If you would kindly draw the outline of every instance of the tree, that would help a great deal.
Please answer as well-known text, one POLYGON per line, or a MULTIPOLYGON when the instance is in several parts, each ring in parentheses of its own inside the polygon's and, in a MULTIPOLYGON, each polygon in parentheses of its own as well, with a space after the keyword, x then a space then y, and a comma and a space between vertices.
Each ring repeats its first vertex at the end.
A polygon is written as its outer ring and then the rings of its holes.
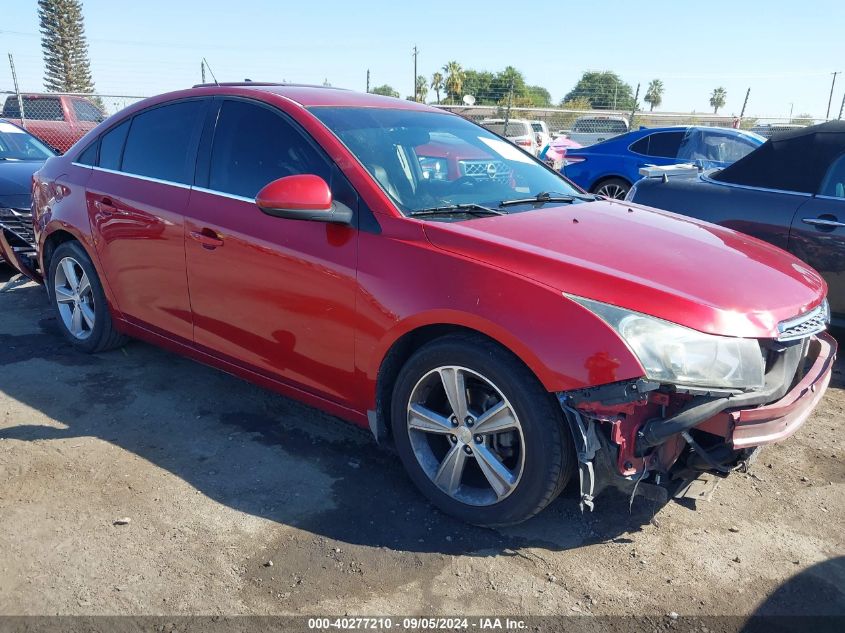
POLYGON ((576 85, 566 94, 563 101, 573 101, 580 97, 586 98, 590 103, 592 109, 620 109, 629 110, 634 107, 634 98, 631 86, 623 81, 617 74, 609 71, 598 72, 594 71, 586 71, 576 85))
POLYGON ((533 107, 546 107, 551 106, 552 102, 551 95, 548 90, 541 86, 535 85, 527 85, 525 88, 527 97, 529 98, 533 107))
POLYGON ((714 114, 717 114, 719 109, 725 105, 727 95, 726 90, 722 87, 716 87, 711 95, 710 100, 710 106, 714 108, 714 114))
POLYGON ((462 90, 463 94, 471 95, 475 97, 477 104, 482 105, 494 104, 498 100, 493 93, 493 85, 495 78, 493 73, 486 71, 479 71, 468 69, 464 71, 464 78, 462 84, 462 90))
POLYGON ((371 93, 390 97, 399 98, 401 94, 391 86, 386 84, 372 88, 371 93))
POLYGON ((38 0, 38 11, 45 67, 45 87, 48 91, 93 93, 94 85, 91 74, 87 43, 85 35, 81 0, 38 0))
POLYGON ((790 120, 790 123, 807 126, 812 125, 816 122, 815 121, 810 113, 801 113, 795 117, 790 120))
POLYGON ((437 102, 440 105, 440 93, 445 87, 443 75, 439 72, 435 72, 432 76, 430 85, 431 89, 435 91, 437 102))
POLYGON ((419 75, 416 80, 416 96, 417 100, 424 103, 426 100, 428 92, 428 84, 425 76, 419 75))
POLYGON ((462 87, 465 74, 461 65, 456 61, 449 61, 443 68, 445 75, 445 86, 449 99, 454 102, 460 101, 462 94, 462 87))
POLYGON ((569 100, 563 100, 560 102, 560 106, 562 109, 573 110, 590 110, 592 107, 590 101, 585 97, 579 97, 569 100))
POLYGON ((653 79, 649 84, 643 100, 650 105, 650 112, 655 108, 660 106, 662 102, 662 98, 664 91, 664 87, 663 82, 659 79, 653 79))

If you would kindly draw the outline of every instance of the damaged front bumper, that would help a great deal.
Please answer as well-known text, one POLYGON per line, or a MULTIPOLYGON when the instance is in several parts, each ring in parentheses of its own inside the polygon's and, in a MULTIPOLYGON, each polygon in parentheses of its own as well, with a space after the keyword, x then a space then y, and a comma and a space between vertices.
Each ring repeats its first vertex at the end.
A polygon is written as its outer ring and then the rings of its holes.
POLYGON ((763 389, 745 392, 684 390, 642 379, 557 394, 572 432, 578 455, 582 506, 592 509, 594 497, 606 487, 615 487, 631 495, 640 494, 662 502, 704 472, 724 476, 748 462, 759 446, 780 441, 792 435, 802 426, 822 397, 830 381, 837 348, 836 342, 829 334, 821 333, 802 340, 772 346, 763 389))

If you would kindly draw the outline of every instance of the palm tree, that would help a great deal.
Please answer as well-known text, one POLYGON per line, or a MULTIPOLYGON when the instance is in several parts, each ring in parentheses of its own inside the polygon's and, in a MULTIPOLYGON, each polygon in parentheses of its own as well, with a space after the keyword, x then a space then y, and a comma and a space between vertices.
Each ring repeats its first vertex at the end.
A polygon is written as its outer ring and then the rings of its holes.
POLYGON ((416 92, 416 99, 421 102, 425 103, 427 97, 428 91, 428 87, 426 79, 422 74, 417 77, 415 90, 416 92))
POLYGON ((445 85, 443 75, 439 72, 434 72, 432 76, 430 85, 431 89, 435 91, 438 105, 440 103, 440 91, 444 89, 445 85))
POLYGON ((650 103, 650 112, 655 108, 660 106, 662 102, 662 96, 664 92, 664 87, 663 82, 659 79, 654 79, 649 83, 647 91, 644 97, 645 102, 650 103))
POLYGON ((726 101, 726 90, 722 87, 717 87, 713 92, 710 98, 710 104, 714 109, 714 114, 718 114, 718 109, 724 106, 726 101))
POLYGON ((465 73, 461 65, 456 61, 449 61, 442 69, 446 73, 445 82, 445 87, 448 95, 456 100, 460 98, 462 87, 462 83, 465 77, 465 73))

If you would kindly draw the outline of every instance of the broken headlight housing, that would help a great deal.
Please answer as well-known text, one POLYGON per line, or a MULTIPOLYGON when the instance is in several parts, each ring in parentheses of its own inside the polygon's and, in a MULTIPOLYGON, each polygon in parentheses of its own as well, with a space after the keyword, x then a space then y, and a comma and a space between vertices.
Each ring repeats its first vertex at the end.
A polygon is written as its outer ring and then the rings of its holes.
POLYGON ((646 372, 647 378, 658 382, 696 387, 742 389, 762 387, 764 383, 764 361, 759 342, 755 339, 729 337, 707 334, 651 316, 584 298, 566 295, 601 318, 619 334, 639 360, 646 372))

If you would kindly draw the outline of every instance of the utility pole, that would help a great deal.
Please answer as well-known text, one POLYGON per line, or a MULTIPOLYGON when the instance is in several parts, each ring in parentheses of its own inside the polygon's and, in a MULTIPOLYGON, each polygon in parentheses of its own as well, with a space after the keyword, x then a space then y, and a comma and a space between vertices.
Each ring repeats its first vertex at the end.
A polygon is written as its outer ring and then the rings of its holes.
POLYGON ((204 60, 202 60, 201 63, 201 83, 205 84, 206 83, 205 64, 204 60))
POLYGON ((843 116, 843 111, 845 111, 845 93, 843 93, 843 97, 842 102, 840 108, 838 119, 841 120, 843 116))
MULTIPOLYGON (((746 110, 750 95, 750 86, 747 90, 739 118, 739 124, 741 127, 741 122, 744 116, 746 110)), ((790 114, 790 121, 791 119, 791 112, 790 114)))
POLYGON ((509 85, 508 100, 505 116, 504 124, 503 129, 502 136, 507 136, 507 131, 509 122, 512 103, 513 95, 514 82, 514 78, 515 77, 511 76, 509 85))
POLYGON ((414 102, 418 101, 417 80, 417 64, 418 52, 418 48, 416 45, 413 47, 414 69, 414 76, 413 80, 414 92, 414 102))
POLYGON ((794 102, 793 104, 791 101, 790 106, 789 123, 792 123, 794 102))
POLYGON ((638 82, 635 95, 631 113, 629 119, 629 129, 633 129, 634 118, 637 110, 638 102, 638 98, 641 84, 638 82))
POLYGON ((19 108, 21 123, 22 127, 26 128, 26 122, 23 101, 20 93, 13 56, 10 52, 8 55, 10 64, 14 88, 17 98, 19 108))
POLYGON ((370 71, 371 70, 367 69, 366 76, 366 92, 369 93, 370 91, 370 71))
POLYGON ((827 110, 826 119, 829 119, 830 111, 834 89, 837 74, 841 74, 841 71, 837 71, 832 73, 831 73, 833 77, 831 87, 828 106, 827 110))

